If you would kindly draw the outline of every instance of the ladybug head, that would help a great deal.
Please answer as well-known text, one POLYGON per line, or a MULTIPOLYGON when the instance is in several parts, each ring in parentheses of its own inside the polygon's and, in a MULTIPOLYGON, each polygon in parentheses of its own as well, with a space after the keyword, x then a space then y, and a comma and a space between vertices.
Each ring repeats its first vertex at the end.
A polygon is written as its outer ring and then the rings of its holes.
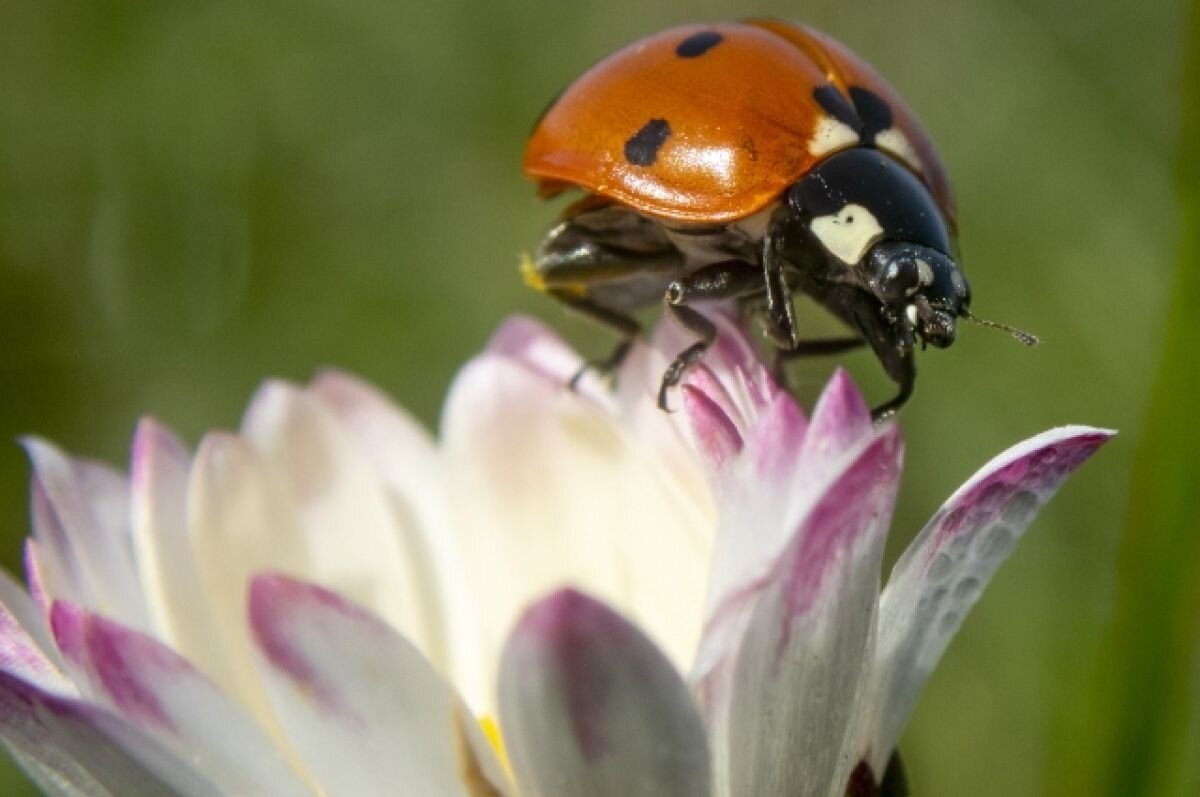
POLYGON ((926 186, 906 167, 878 149, 858 147, 840 151, 818 164, 788 191, 788 205, 792 216, 808 229, 806 239, 824 254, 836 282, 857 284, 870 292, 881 305, 882 314, 891 324, 900 326, 903 338, 919 337, 924 343, 946 348, 956 339, 956 319, 966 313, 971 291, 962 272, 951 256, 951 235, 938 204, 926 186))
POLYGON ((970 301, 970 290, 965 278, 954 261, 937 250, 916 244, 896 242, 882 242, 871 247, 862 264, 871 291, 900 323, 907 322, 915 335, 928 344, 942 349, 953 343, 956 335, 956 318, 966 314, 970 301))

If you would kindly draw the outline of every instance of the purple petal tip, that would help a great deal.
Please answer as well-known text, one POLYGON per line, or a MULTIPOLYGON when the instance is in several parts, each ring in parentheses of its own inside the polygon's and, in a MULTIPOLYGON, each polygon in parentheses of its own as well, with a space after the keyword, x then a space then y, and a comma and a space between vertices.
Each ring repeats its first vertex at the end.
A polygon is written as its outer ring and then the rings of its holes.
POLYGON ((539 340, 548 338, 557 341, 557 337, 543 324, 534 318, 522 315, 514 315, 506 318, 491 336, 485 347, 485 351, 511 356, 520 356, 530 345, 539 340))
POLYGON ((835 482, 811 512, 791 554, 787 583, 789 612, 793 616, 804 615, 814 603, 832 569, 863 534, 872 529, 882 537, 886 533, 899 482, 903 443, 899 428, 894 426, 884 430, 876 440, 862 452, 852 466, 835 482))
POLYGON ((605 651, 618 648, 635 633, 626 621, 602 603, 574 589, 566 588, 552 594, 528 609, 520 621, 510 641, 509 655, 516 655, 521 661, 520 668, 529 678, 540 679, 550 675, 549 682, 561 682, 562 696, 578 749, 586 761, 595 761, 609 749, 605 713, 612 673, 605 651))
POLYGON ((926 555, 926 566, 930 565, 937 553, 962 533, 972 533, 994 521, 999 522, 1006 528, 1024 529, 1066 478, 1113 436, 1116 431, 1082 426, 1055 428, 1014 446, 989 462, 948 501, 934 521, 935 531, 926 555))
POLYGON ((554 647, 566 640, 582 636, 586 639, 603 626, 619 625, 620 621, 614 613, 600 602, 573 588, 563 588, 541 600, 526 610, 518 625, 518 632, 528 634, 549 646, 554 647))
POLYGON ((329 590, 277 573, 262 573, 252 579, 249 589, 248 609, 250 628, 259 648, 269 663, 306 688, 329 709, 337 708, 336 688, 323 681, 303 650, 299 648, 293 630, 294 624, 312 621, 312 610, 325 610, 347 620, 382 625, 380 621, 329 590))
POLYGON ((684 408, 688 416, 695 439, 701 450, 713 464, 719 466, 742 450, 743 440, 734 422, 708 394, 688 383, 682 387, 684 408))
POLYGON ((828 403, 831 408, 836 408, 845 416, 856 420, 869 419, 870 411, 861 392, 849 374, 845 369, 838 367, 833 373, 820 398, 819 404, 828 403))
POLYGON ((85 633, 88 653, 95 674, 116 706, 127 716, 166 729, 172 729, 173 725, 154 692, 146 685, 146 680, 186 671, 190 669, 184 660, 169 649, 138 633, 100 617, 93 616, 88 619, 85 633))
POLYGON ((818 400, 813 411, 807 445, 808 455, 815 455, 849 445, 873 429, 870 411, 862 395, 846 371, 840 368, 835 371, 818 400))
POLYGON ((49 615, 51 632, 62 656, 68 661, 78 664, 85 660, 84 639, 84 628, 86 620, 86 614, 83 609, 68 601, 58 600, 51 605, 49 615))
POLYGON ((155 695, 144 683, 146 679, 189 669, 185 661, 171 650, 145 636, 106 619, 89 613, 74 604, 59 600, 51 606, 50 619, 52 633, 64 659, 85 670, 94 678, 96 687, 102 689, 121 712, 132 719, 166 729, 173 727, 170 719, 155 695))

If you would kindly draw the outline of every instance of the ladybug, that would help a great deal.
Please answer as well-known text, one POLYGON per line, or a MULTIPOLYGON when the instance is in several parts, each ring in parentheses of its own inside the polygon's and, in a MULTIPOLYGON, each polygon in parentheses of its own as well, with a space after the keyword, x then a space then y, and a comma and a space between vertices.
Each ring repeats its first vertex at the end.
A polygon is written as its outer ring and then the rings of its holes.
MULTIPOLYGON (((527 283, 620 334, 622 340, 608 359, 589 364, 607 371, 618 366, 641 329, 631 312, 657 301, 698 340, 677 356, 663 376, 657 402, 666 410, 668 392, 716 339, 716 327, 696 306, 706 302, 734 300, 746 314, 758 316, 781 361, 799 355, 834 353, 868 343, 899 392, 872 412, 877 420, 893 415, 914 392, 916 343, 944 348, 956 339, 956 318, 970 319, 970 287, 957 261, 954 199, 946 171, 914 115, 882 77, 845 46, 808 27, 768 18, 743 22, 676 27, 636 42, 590 68, 551 103, 535 126, 525 150, 523 168, 545 198, 575 187, 586 192, 548 233, 524 268, 527 283), (809 341, 798 339, 792 297, 797 290, 811 297, 856 331, 851 337, 809 341)), ((1036 339, 1009 326, 980 321, 1006 329, 1031 346, 1036 339)))

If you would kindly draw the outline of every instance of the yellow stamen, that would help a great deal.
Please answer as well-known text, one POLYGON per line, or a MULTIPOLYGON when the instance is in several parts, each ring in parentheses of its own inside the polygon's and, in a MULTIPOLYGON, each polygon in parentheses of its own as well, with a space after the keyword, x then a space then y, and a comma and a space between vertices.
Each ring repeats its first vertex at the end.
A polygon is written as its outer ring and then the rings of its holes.
MULTIPOLYGON (((503 797, 503 793, 488 777, 472 746, 468 730, 468 723, 473 722, 473 718, 465 709, 459 708, 453 713, 454 729, 458 744, 460 777, 470 797, 503 797)), ((478 721, 485 736, 496 752, 499 760, 511 782, 511 771, 499 730, 494 721, 486 716, 478 721)))
POLYGON ((495 751, 500 762, 508 773, 511 775, 511 767, 500 729, 494 718, 488 715, 485 715, 478 719, 486 737, 495 751))

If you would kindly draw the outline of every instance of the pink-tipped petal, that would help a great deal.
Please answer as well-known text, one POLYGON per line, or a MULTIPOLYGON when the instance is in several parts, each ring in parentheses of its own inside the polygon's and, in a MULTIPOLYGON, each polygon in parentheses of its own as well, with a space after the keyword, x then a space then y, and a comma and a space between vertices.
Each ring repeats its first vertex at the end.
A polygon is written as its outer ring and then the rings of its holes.
POLYGON ((828 462, 801 459, 808 432, 808 421, 791 396, 780 391, 760 412, 748 435, 743 455, 731 466, 722 471, 717 490, 721 498, 721 515, 710 577, 704 634, 692 673, 696 683, 709 680, 707 672, 726 656, 739 637, 753 603, 797 527, 828 488, 880 432, 872 431, 850 451, 837 450, 828 462))
POLYGON ((879 773, 898 741, 921 689, 969 610, 1040 509, 1053 496, 1065 479, 1112 435, 1112 431, 1078 426, 1053 429, 1015 446, 989 462, 947 501, 909 546, 895 566, 880 600, 878 644, 866 704, 870 708, 859 731, 858 750, 879 773))
POLYGON ((693 438, 698 449, 705 458, 713 471, 718 470, 742 449, 743 441, 733 420, 710 391, 706 391, 686 383, 682 388, 684 408, 690 422, 693 438))
POLYGON ((853 447, 857 441, 869 436, 873 427, 869 409, 862 396, 847 373, 839 368, 835 372, 816 403, 802 454, 805 459, 816 461, 833 458, 840 452, 853 447))
POLYGON ((756 370, 756 366, 762 365, 763 361, 758 349, 745 333, 743 324, 727 312, 717 312, 710 314, 719 334, 707 358, 717 370, 731 374, 740 369, 749 372, 756 370))
POLYGON ((129 724, 154 735, 212 779, 225 793, 299 795, 311 792, 256 723, 208 680, 174 651, 147 636, 59 601, 51 610, 55 634, 79 684, 87 686, 87 694, 118 712, 129 724))
MULTIPOLYGON (((726 313, 714 310, 707 315, 717 328, 717 337, 699 364, 689 370, 685 380, 710 393, 710 398, 719 402, 743 432, 778 391, 755 346, 747 337, 741 325, 726 313), (709 384, 713 378, 720 381, 715 387, 709 384)), ((664 369, 675 357, 695 342, 695 338, 669 319, 659 325, 654 341, 654 349, 659 353, 657 369, 642 377, 656 395, 664 369)), ((669 396, 671 406, 677 405, 673 391, 669 396)))
POLYGON ((741 389, 741 393, 746 396, 750 406, 760 411, 769 405, 781 393, 785 392, 776 381, 767 366, 761 363, 756 363, 744 368, 740 368, 735 371, 734 378, 741 389))
POLYGON ((46 586, 48 576, 40 556, 36 540, 32 537, 26 537, 23 549, 23 564, 30 597, 38 611, 44 617, 48 616, 49 606, 53 599, 50 592, 46 586))
POLYGON ((30 482, 30 502, 33 536, 26 539, 25 562, 31 590, 40 604, 47 608, 50 601, 61 598, 94 605, 96 601, 90 580, 84 573, 78 556, 57 513, 54 509, 43 484, 35 472, 30 482))
POLYGON ((87 658, 84 631, 86 611, 78 605, 68 601, 59 600, 53 603, 49 614, 50 626, 57 648, 67 665, 75 669, 73 674, 84 675, 81 668, 85 667, 87 658))
POLYGON ((69 680, 64 677, 56 665, 6 606, 0 605, 0 671, 9 673, 45 691, 63 694, 74 694, 74 689, 69 680))
POLYGON ((747 428, 749 420, 726 385, 716 373, 703 363, 699 363, 688 372, 680 391, 686 397, 688 392, 698 392, 723 413, 739 434, 747 428))
POLYGON ((604 605, 574 590, 561 590, 527 610, 504 649, 500 679, 502 727, 521 794, 538 797, 702 797, 710 792, 709 758, 701 719, 681 678, 663 654, 638 629, 604 605))
POLYGON ((0 735, 16 761, 45 794, 75 797, 119 795, 123 797, 162 797, 169 794, 187 797, 217 797, 230 793, 218 787, 183 758, 170 751, 152 736, 140 731, 111 712, 77 699, 44 691, 10 673, 0 672, 0 735))
POLYGON ((488 342, 484 352, 505 357, 558 384, 565 386, 583 364, 583 360, 554 332, 541 322, 525 316, 511 316, 504 321, 488 342))
POLYGON ((762 407, 748 444, 749 450, 753 452, 753 466, 764 481, 777 483, 794 472, 807 434, 808 424, 807 419, 796 401, 787 393, 780 393, 762 407))
MULTIPOLYGON (((58 665, 57 650, 43 611, 15 580, 4 571, 0 571, 0 609, 3 615, 0 625, 0 647, 18 645, 27 648, 30 655, 39 660, 33 670, 53 678, 58 678, 58 665)), ((14 651, 15 656, 24 656, 20 651, 14 651)))
POLYGON ((727 759, 728 794, 829 795, 845 782, 852 763, 843 754, 863 677, 874 621, 882 551, 898 486, 903 445, 896 427, 885 429, 833 482, 799 527, 753 610, 733 667, 727 730, 713 734, 726 747, 715 755, 727 759))
POLYGON ((283 731, 328 795, 408 794, 471 797, 460 777, 464 736, 472 758, 497 793, 507 793, 504 776, 477 723, 463 721, 465 707, 414 646, 373 615, 326 590, 277 574, 262 574, 253 579, 249 600, 249 621, 260 656, 260 667, 283 731))
POLYGON ((89 604, 140 629, 148 629, 150 624, 139 581, 130 530, 128 482, 123 475, 106 466, 83 459, 68 457, 52 444, 36 438, 27 438, 22 441, 34 468, 36 484, 44 491, 45 509, 51 513, 62 537, 55 545, 69 547, 70 551, 58 551, 65 561, 72 557, 76 566, 73 574, 80 586, 79 597, 88 599, 89 604))

